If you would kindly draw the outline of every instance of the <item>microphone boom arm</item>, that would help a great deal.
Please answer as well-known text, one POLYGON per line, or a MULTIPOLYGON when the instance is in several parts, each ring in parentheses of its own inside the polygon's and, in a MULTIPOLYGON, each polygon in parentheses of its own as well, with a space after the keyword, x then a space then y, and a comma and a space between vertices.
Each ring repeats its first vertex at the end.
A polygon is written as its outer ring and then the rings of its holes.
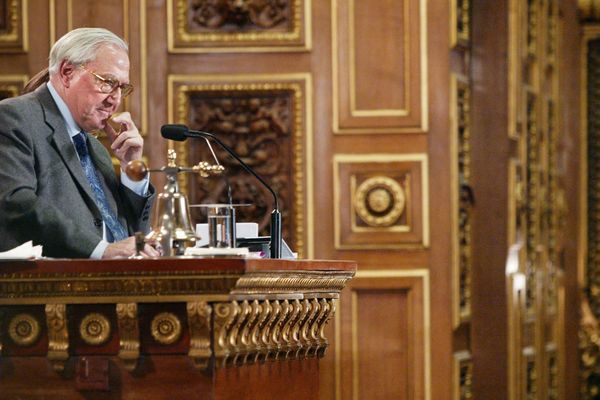
POLYGON ((273 196, 274 204, 274 208, 271 214, 270 227, 270 236, 271 240, 270 247, 270 258, 281 258, 282 242, 282 237, 281 214, 279 210, 277 196, 273 189, 249 166, 227 145, 212 133, 201 131, 189 130, 188 126, 175 124, 173 125, 164 125, 161 129, 162 136, 168 139, 180 141, 184 140, 188 137, 198 137, 207 140, 213 140, 230 155, 234 158, 245 171, 256 178, 273 196))

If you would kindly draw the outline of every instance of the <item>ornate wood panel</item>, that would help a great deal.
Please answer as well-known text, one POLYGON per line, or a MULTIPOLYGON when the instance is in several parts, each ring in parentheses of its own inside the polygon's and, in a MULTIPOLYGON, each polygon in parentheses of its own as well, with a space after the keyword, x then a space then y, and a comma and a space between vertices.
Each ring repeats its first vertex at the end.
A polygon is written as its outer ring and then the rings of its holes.
POLYGON ((176 53, 226 52, 287 51, 305 51, 311 48, 311 0, 258 1, 254 0, 232 1, 188 0, 168 0, 168 13, 169 51, 176 53))
MULTIPOLYGON (((174 105, 171 111, 172 119, 193 129, 211 132, 217 135, 249 165, 269 183, 278 195, 283 222, 283 236, 301 255, 306 253, 305 241, 310 225, 306 218, 311 211, 307 203, 310 198, 310 182, 307 165, 311 152, 312 140, 310 128, 310 75, 247 76, 171 76, 169 80, 169 103, 174 105)), ((206 179, 193 175, 181 182, 181 187, 189 196, 192 203, 228 202, 233 193, 235 203, 250 204, 237 209, 238 220, 258 222, 261 233, 268 236, 270 214, 274 206, 271 194, 255 179, 242 169, 237 161, 230 159, 224 151, 217 146, 214 150, 217 158, 226 168, 226 179, 206 179)), ((204 141, 190 141, 176 145, 180 161, 184 165, 196 164, 201 161, 212 161, 212 152, 204 141)))
POLYGON ((22 89, 28 78, 26 75, 0 75, 0 100, 2 99, 16 96, 20 94, 22 89))
POLYGON ((429 246, 428 182, 427 157, 423 154, 358 154, 354 155, 336 154, 334 158, 334 198, 339 207, 336 212, 335 227, 336 249, 361 249, 424 247, 429 246))

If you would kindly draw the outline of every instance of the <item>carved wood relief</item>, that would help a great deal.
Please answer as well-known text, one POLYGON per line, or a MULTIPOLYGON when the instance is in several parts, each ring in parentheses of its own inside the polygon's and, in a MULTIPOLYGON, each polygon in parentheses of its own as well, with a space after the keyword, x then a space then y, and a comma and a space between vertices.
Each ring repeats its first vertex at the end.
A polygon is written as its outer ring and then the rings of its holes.
POLYGON ((351 133, 372 134, 377 133, 426 132, 428 124, 427 99, 427 60, 424 42, 426 31, 425 23, 426 0, 404 0, 392 3, 375 1, 367 2, 333 0, 332 5, 332 37, 333 129, 335 133, 351 133), (372 21, 387 21, 392 18, 401 23, 374 25, 372 21), (372 79, 375 74, 379 79, 372 79))
POLYGON ((225 0, 169 0, 167 5, 169 13, 168 23, 169 52, 218 52, 229 51, 242 52, 265 51, 302 51, 309 50, 311 46, 310 31, 310 0, 239 0, 235 1, 225 0))
POLYGON ((0 53, 25 52, 28 50, 27 25, 27 0, 0 0, 0 53))
POLYGON ((428 214, 427 167, 426 156, 417 154, 399 155, 382 154, 362 155, 336 154, 334 158, 334 191, 335 203, 339 204, 335 216, 335 240, 337 249, 428 247, 428 214))
MULTIPOLYGON (((177 122, 185 124, 192 129, 214 133, 231 148, 272 187, 277 195, 283 221, 282 228, 284 240, 302 255, 305 250, 307 192, 306 159, 310 150, 310 134, 306 131, 307 105, 306 83, 307 75, 301 79, 290 77, 280 82, 254 80, 250 77, 243 82, 228 81, 226 77, 220 77, 224 81, 209 83, 201 78, 194 79, 183 77, 172 79, 176 94, 177 122)), ((180 185, 189 194, 190 203, 228 203, 233 193, 232 203, 247 205, 236 208, 237 221, 259 222, 260 235, 268 235, 271 212, 274 206, 272 196, 264 186, 240 167, 237 161, 229 157, 224 150, 213 144, 214 155, 226 169, 226 178, 215 178, 207 179, 194 176, 180 185)), ((179 144, 177 149, 182 165, 191 165, 203 161, 214 162, 213 155, 206 142, 198 140, 179 144)), ((200 220, 206 216, 200 215, 195 216, 200 220)))

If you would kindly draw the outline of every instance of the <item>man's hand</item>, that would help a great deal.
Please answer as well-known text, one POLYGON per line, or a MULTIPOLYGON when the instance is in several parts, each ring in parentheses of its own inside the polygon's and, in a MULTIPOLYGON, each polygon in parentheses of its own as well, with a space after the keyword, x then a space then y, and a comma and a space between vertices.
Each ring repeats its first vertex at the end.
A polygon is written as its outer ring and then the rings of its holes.
POLYGON ((141 160, 143 152, 143 139, 133 121, 129 112, 123 112, 112 118, 112 121, 121 127, 120 132, 115 130, 111 124, 107 123, 104 129, 111 144, 111 148, 116 156, 120 161, 123 170, 129 161, 136 160, 141 160))
MULTIPOLYGON (((103 259, 118 258, 126 258, 135 254, 136 252, 135 237, 129 237, 121 241, 110 243, 106 249, 102 257, 103 259)), ((161 255, 159 251, 147 244, 145 244, 144 249, 141 253, 142 256, 146 258, 157 257, 161 255)))

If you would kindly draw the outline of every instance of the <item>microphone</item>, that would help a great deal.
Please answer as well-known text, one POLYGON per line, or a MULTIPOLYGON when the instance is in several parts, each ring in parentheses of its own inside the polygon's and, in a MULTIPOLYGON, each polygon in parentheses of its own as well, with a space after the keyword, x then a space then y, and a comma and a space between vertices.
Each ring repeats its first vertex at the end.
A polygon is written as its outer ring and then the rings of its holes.
POLYGON ((270 258, 281 258, 282 240, 281 214, 279 210, 277 196, 273 189, 248 165, 228 146, 212 133, 202 131, 190 130, 187 126, 180 124, 169 124, 161 126, 161 134, 163 138, 178 141, 184 141, 189 137, 196 138, 200 138, 212 140, 220 146, 239 163, 242 168, 257 179, 273 196, 274 208, 271 214, 270 229, 270 236, 271 240, 270 249, 270 258))

